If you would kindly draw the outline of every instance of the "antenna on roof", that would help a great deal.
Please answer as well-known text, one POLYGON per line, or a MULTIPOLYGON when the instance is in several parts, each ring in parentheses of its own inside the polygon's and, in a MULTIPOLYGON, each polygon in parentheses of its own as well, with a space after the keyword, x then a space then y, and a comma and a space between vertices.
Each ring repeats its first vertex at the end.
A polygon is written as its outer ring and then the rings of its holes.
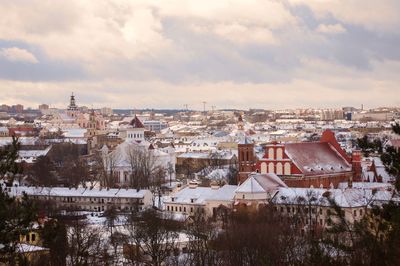
POLYGON ((202 102, 203 104, 203 111, 205 114, 206 110, 206 103, 208 102, 204 101, 202 102))

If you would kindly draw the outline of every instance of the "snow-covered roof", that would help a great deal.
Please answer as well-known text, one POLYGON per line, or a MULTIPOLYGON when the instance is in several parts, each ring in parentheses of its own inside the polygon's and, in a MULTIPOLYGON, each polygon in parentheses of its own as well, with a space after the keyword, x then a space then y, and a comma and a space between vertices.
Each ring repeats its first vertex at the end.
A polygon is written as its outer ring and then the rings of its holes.
POLYGON ((329 143, 325 142, 312 142, 308 143, 289 143, 285 144, 285 151, 288 156, 305 175, 309 175, 330 174, 334 173, 350 171, 352 170, 351 166, 329 143))
MULTIPOLYGON (((392 199, 393 192, 389 191, 377 191, 375 192, 371 189, 331 189, 299 188, 279 188, 279 190, 272 200, 273 204, 294 205, 308 205, 308 204, 316 206, 332 206, 330 200, 334 200, 339 207, 347 208, 356 207, 366 207, 375 202, 386 202, 392 199)), ((399 200, 398 198, 394 198, 394 200, 399 200)))
POLYGON ((22 243, 18 243, 16 246, 16 251, 19 253, 25 253, 36 252, 43 251, 47 251, 50 249, 42 247, 28 244, 22 243))
POLYGON ((111 198, 142 198, 148 193, 152 193, 148 190, 141 190, 137 191, 136 189, 115 189, 117 188, 109 189, 99 189, 95 188, 91 189, 87 188, 78 188, 56 187, 32 187, 20 186, 18 187, 11 187, 11 191, 9 193, 13 196, 20 196, 24 193, 31 196, 49 196, 72 197, 88 197, 111 198))
POLYGON ((219 188, 203 187, 199 187, 193 188, 187 187, 170 196, 164 198, 164 203, 171 203, 188 204, 205 205, 207 201, 217 200, 220 201, 233 201, 233 200, 237 186, 231 185, 225 185, 219 188))
MULTIPOLYGON (((393 189, 393 185, 389 183, 371 182, 353 182, 352 184, 352 188, 361 189, 371 189, 388 190, 393 189)), ((344 183, 339 183, 338 187, 339 189, 343 189, 348 188, 348 182, 342 182, 344 183)))
POLYGON ((252 174, 237 188, 236 192, 239 193, 262 193, 269 192, 278 188, 279 187, 287 187, 287 186, 276 174, 270 173, 268 174, 252 174))
POLYGON ((78 129, 74 128, 72 129, 64 129, 63 132, 64 130, 63 136, 67 138, 84 138, 87 131, 87 129, 83 129, 79 128, 78 129))

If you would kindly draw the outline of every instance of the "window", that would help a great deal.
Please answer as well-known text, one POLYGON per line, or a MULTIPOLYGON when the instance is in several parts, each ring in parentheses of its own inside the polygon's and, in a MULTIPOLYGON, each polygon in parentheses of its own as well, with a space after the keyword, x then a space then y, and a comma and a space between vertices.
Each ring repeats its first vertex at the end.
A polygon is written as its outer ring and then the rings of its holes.
POLYGON ((268 165, 268 173, 275 173, 274 167, 274 163, 270 162, 268 165))
POLYGON ((191 214, 193 211, 193 207, 191 207, 190 210, 191 214))
POLYGON ((267 172, 267 164, 264 162, 262 162, 261 165, 261 172, 262 174, 266 174, 267 172))
POLYGON ((180 213, 182 211, 182 207, 180 205, 179 209, 180 213))
POLYGON ((36 240, 36 236, 33 232, 31 235, 31 240, 32 242, 36 240))
POLYGON ((26 241, 29 242, 30 241, 30 237, 28 233, 26 236, 26 241))
POLYGON ((184 207, 184 212, 186 212, 186 207, 184 207))
POLYGON ((277 151, 276 157, 279 161, 279 159, 283 159, 283 152, 282 148, 278 148, 277 151))
POLYGON ((286 162, 284 165, 284 174, 286 175, 290 175, 291 173, 291 166, 289 162, 286 162))
POLYGON ((283 167, 282 163, 278 162, 276 165, 276 174, 279 175, 283 175, 283 167))
POLYGON ((274 158, 274 149, 273 148, 269 148, 268 153, 268 159, 273 160, 274 158))
POLYGON ((355 218, 357 215, 357 211, 355 210, 353 211, 355 218))
POLYGON ((361 209, 359 212, 361 217, 363 214, 363 210, 361 209))
POLYGON ((167 211, 171 210, 170 209, 168 205, 167 207, 167 211))
POLYGON ((242 198, 245 199, 245 194, 244 195, 243 193, 242 198))

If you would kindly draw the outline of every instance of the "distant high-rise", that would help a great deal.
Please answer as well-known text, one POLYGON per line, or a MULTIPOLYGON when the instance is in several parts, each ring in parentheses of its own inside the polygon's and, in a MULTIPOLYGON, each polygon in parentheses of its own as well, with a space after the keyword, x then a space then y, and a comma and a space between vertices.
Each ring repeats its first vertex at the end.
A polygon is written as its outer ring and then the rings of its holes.
POLYGON ((42 105, 39 105, 38 109, 41 111, 46 110, 50 109, 49 108, 49 105, 45 104, 40 104, 42 105))

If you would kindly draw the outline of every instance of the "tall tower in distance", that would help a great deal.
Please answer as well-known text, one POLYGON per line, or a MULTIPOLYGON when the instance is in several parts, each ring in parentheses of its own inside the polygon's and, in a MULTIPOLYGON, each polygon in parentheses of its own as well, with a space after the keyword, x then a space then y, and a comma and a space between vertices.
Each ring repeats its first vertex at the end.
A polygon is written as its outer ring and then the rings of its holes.
POLYGON ((242 114, 240 114, 238 120, 237 127, 238 125, 238 130, 243 131, 244 129, 244 124, 242 114))
POLYGON ((72 117, 76 118, 78 110, 78 106, 76 104, 75 97, 73 93, 72 93, 70 97, 70 103, 67 109, 67 114, 72 117))

